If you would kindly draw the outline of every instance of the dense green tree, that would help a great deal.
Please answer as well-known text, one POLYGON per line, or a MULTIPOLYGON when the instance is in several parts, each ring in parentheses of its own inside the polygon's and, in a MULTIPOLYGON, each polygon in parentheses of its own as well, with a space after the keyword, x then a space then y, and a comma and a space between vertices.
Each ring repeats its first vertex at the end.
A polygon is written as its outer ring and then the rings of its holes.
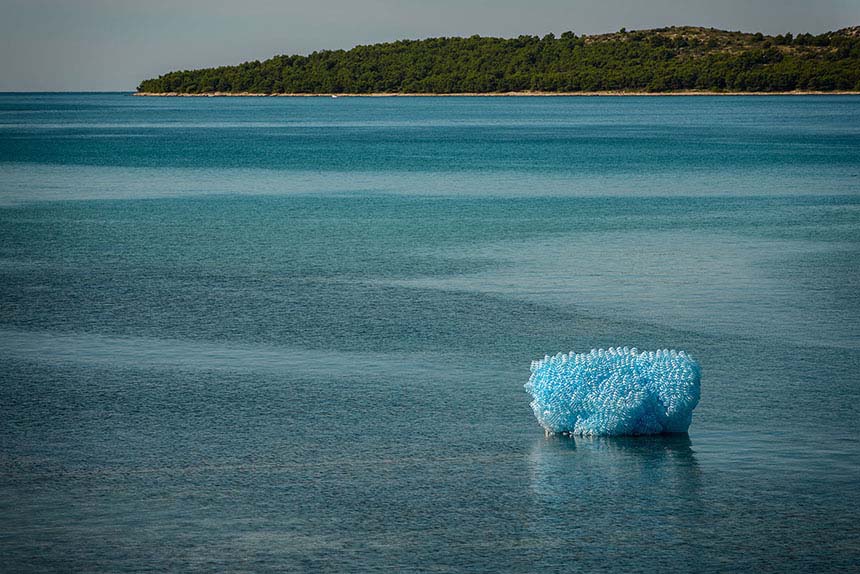
POLYGON ((253 61, 234 66, 174 72, 142 82, 137 91, 157 93, 388 93, 445 93, 526 91, 563 92, 611 90, 659 92, 685 90, 736 91, 763 92, 801 90, 856 90, 860 84, 860 29, 854 28, 814 36, 809 34, 770 36, 685 27, 578 37, 572 32, 505 39, 480 37, 410 40, 356 47, 351 50, 321 51, 305 56, 277 56, 263 62, 253 61))

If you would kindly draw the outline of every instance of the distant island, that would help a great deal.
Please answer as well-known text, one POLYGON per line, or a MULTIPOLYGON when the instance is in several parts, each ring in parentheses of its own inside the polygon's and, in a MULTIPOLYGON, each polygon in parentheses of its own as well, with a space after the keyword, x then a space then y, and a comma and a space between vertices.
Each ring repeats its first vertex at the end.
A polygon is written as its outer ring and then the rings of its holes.
POLYGON ((634 93, 690 93, 860 92, 860 25, 818 35, 789 33, 775 36, 692 27, 676 27, 585 36, 566 31, 559 38, 552 34, 505 39, 478 36, 408 40, 355 47, 349 50, 318 51, 306 56, 283 56, 231 66, 174 72, 143 81, 137 88, 138 95, 302 95, 335 94, 374 95, 519 94, 634 93))

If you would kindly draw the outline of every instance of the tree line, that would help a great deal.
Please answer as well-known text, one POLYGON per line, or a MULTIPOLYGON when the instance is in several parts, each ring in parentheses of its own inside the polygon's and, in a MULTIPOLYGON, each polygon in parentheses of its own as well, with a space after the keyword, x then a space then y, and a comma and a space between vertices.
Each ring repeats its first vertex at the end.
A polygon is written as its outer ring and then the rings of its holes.
POLYGON ((262 94, 393 93, 453 93, 627 91, 657 92, 687 90, 756 92, 860 90, 860 27, 817 35, 805 34, 771 36, 686 27, 643 31, 622 31, 598 36, 578 36, 572 32, 505 39, 478 36, 408 40, 356 47, 350 50, 325 50, 306 55, 277 56, 267 60, 246 62, 239 65, 186 71, 176 71, 141 82, 137 91, 153 93, 258 93, 262 94))

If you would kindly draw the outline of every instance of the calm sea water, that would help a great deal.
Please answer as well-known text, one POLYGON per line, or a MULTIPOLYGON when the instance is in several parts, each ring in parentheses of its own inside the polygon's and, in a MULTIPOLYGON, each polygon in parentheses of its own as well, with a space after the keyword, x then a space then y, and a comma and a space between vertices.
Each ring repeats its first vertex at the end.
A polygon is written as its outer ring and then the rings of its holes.
POLYGON ((482 572, 849 571, 860 560, 860 97, 616 98, 294 98, 148 99, 117 95, 0 95, 0 571, 421 571, 482 572), (605 439, 546 438, 532 416, 524 388, 532 358, 611 345, 686 349, 703 365, 702 398, 688 436, 605 439))

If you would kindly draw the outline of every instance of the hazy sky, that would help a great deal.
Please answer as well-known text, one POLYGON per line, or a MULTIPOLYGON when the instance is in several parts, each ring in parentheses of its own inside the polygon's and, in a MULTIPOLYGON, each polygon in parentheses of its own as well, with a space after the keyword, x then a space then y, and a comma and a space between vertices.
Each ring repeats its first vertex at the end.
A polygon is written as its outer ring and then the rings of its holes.
POLYGON ((817 33, 860 24, 860 0, 398 0, 35 0, 0 0, 0 91, 55 90, 133 90, 140 80, 173 70, 232 64, 279 54, 305 54, 312 51, 407 38, 480 35, 505 37, 571 30, 583 34, 678 25, 695 25, 765 33, 804 32, 817 33))

